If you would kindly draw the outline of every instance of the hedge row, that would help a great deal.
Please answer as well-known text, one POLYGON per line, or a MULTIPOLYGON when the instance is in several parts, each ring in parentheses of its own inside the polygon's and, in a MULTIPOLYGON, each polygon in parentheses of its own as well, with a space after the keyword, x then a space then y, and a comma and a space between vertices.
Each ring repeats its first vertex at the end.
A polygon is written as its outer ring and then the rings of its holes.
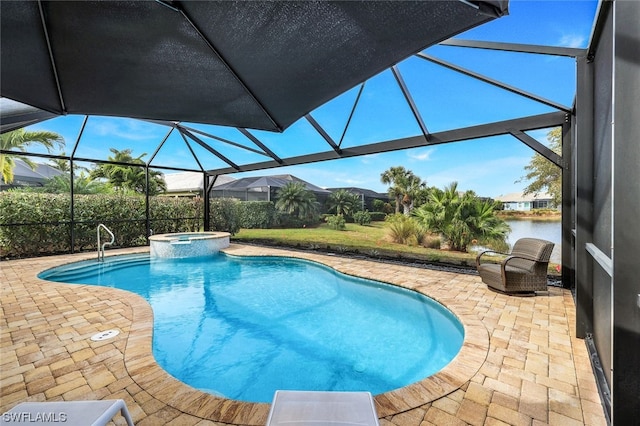
POLYGON ((384 221, 387 215, 387 213, 381 212, 370 212, 371 221, 384 221))
POLYGON ((237 212, 241 228, 256 229, 254 228, 265 229, 273 227, 278 221, 278 215, 274 203, 269 201, 251 201, 247 202, 237 202, 237 212))
POLYGON ((239 201, 232 199, 219 198, 211 200, 211 217, 210 230, 230 232, 233 234, 237 232, 242 228, 249 229, 267 229, 276 227, 285 228, 299 228, 316 225, 320 222, 318 217, 302 218, 277 211, 273 202, 267 201, 239 201))
MULTIPOLYGON (((71 204, 69 195, 58 194, 15 192, 1 192, 0 197, 0 257, 31 256, 71 252, 71 204)), ((115 247, 132 247, 146 244, 146 206, 144 197, 113 194, 74 195, 74 251, 96 250, 97 246, 96 229, 99 223, 106 225, 115 235, 115 247)), ((149 205, 150 224, 153 233, 164 233, 182 231, 196 231, 202 228, 202 201, 197 199, 151 197, 149 205)))
MULTIPOLYGON (((16 192, 0 192, 0 257, 22 257, 71 252, 71 209, 70 196, 63 194, 16 192)), ((144 197, 115 194, 74 195, 74 251, 97 250, 96 227, 101 223, 107 226, 115 235, 114 247, 131 247, 147 245, 146 206, 144 197)), ((239 202, 229 199, 212 199, 210 206, 210 230, 236 233, 241 228, 269 228, 281 222, 272 202, 239 202)), ((203 228, 203 200, 198 198, 150 197, 149 212, 151 233, 156 234, 179 232, 198 231, 203 228)))
MULTIPOLYGON (((71 252, 71 208, 70 197, 65 194, 18 192, 0 192, 0 257, 22 257, 71 252)), ((97 250, 96 227, 101 223, 107 226, 115 235, 114 247, 131 247, 147 245, 146 203, 144 197, 115 194, 74 195, 73 251, 97 250)), ((315 224, 318 220, 304 220, 277 212, 273 202, 260 201, 246 202, 217 198, 210 201, 210 230, 236 233, 242 228, 301 227, 315 224)), ((149 207, 150 229, 153 234, 198 231, 203 228, 203 200, 198 198, 150 197, 149 207)), ((371 213, 371 218, 376 220, 377 213, 371 213)))

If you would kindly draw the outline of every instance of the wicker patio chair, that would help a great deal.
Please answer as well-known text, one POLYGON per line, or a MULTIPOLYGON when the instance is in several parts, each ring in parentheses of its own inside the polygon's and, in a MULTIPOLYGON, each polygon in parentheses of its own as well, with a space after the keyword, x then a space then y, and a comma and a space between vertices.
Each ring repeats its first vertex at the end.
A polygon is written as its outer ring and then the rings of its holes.
POLYGON ((492 288, 507 293, 528 293, 547 290, 547 269, 554 243, 544 240, 532 238, 523 238, 516 241, 510 254, 487 250, 478 254, 476 258, 476 265, 483 282, 492 288), (498 264, 485 262, 481 264, 481 257, 487 253, 495 253, 509 256, 498 264))

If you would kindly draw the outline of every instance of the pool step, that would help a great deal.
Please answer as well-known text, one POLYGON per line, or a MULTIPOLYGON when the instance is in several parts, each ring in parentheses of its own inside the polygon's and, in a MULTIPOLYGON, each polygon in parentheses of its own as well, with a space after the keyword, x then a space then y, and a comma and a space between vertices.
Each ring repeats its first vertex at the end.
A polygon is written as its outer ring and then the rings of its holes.
POLYGON ((58 282, 63 282, 77 279, 89 275, 93 275, 97 269, 98 271, 111 270, 116 270, 128 267, 128 266, 149 263, 149 256, 145 254, 146 255, 121 257, 122 256, 107 257, 104 262, 99 262, 94 260, 83 262, 79 264, 68 265, 56 268, 42 273, 38 275, 39 278, 58 282))

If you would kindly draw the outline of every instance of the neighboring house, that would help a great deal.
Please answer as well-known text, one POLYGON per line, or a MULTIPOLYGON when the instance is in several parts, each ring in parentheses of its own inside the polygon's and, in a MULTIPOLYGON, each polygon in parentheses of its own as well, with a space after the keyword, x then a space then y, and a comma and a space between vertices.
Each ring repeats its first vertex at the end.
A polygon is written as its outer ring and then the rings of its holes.
POLYGON ((65 173, 47 164, 35 163, 37 168, 33 169, 26 163, 19 158, 15 158, 15 167, 13 171, 14 179, 11 184, 6 184, 0 175, 0 190, 4 190, 12 188, 27 187, 42 187, 50 179, 59 175, 63 175, 65 173))
MULTIPOLYGON (((182 172, 178 173, 165 174, 164 177, 167 188, 161 196, 188 197, 203 196, 203 174, 196 172, 182 172)), ((235 181, 235 179, 226 175, 219 175, 214 184, 214 189, 220 185, 235 181)))
POLYGON ((327 188, 328 191, 334 192, 340 190, 346 190, 350 192, 359 196, 362 204, 362 208, 370 211, 374 211, 373 201, 377 199, 385 202, 389 202, 389 197, 387 193, 379 193, 369 189, 354 187, 342 187, 340 188, 327 188))
POLYGON ((304 184, 307 190, 311 191, 315 194, 317 201, 323 205, 331 191, 329 191, 289 174, 281 175, 262 176, 241 178, 225 184, 215 186, 210 195, 215 198, 235 198, 244 201, 275 201, 277 191, 286 185, 291 182, 300 182, 304 184))
POLYGON ((495 199, 503 203, 503 209, 506 210, 527 211, 544 208, 552 208, 552 196, 547 193, 533 193, 525 195, 522 193, 512 193, 497 197, 495 199))

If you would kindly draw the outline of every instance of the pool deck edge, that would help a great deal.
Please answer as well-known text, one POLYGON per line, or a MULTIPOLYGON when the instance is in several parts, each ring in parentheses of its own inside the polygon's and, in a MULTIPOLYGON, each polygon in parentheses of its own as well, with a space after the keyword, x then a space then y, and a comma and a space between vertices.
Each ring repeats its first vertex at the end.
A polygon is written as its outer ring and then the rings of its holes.
MULTIPOLYGON (((437 374, 414 384, 374 397, 382 426, 419 426, 431 424, 567 424, 606 425, 584 341, 575 337, 575 307, 569 290, 550 288, 549 294, 532 298, 514 297, 491 292, 474 276, 326 255, 310 251, 296 251, 232 244, 225 252, 236 255, 281 255, 320 262, 346 274, 374 279, 416 290, 440 302, 462 320, 465 330, 464 346, 454 360, 437 374)), ((141 297, 121 290, 92 286, 60 284, 39 280, 36 275, 42 270, 65 263, 94 258, 95 252, 0 262, 0 279, 2 283, 0 367, 0 409, 3 413, 20 402, 124 398, 137 426, 158 424, 211 426, 234 425, 265 425, 270 404, 253 404, 223 399, 198 391, 173 378, 156 363, 151 350, 153 315, 150 305, 141 297), (113 341, 89 342, 91 334, 115 327, 122 332, 113 341)), ((109 250, 107 255, 149 252, 144 248, 109 250)))

